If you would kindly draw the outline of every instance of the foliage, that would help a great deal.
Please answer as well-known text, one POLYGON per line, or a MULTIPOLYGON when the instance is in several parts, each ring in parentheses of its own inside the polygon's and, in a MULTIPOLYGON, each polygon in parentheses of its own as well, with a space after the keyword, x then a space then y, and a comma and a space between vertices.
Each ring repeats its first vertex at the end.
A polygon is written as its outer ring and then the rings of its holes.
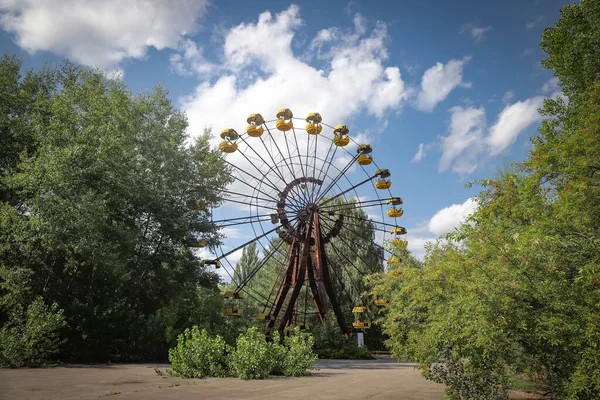
POLYGON ((57 303, 47 306, 40 298, 36 298, 27 308, 24 312, 20 306, 16 307, 11 311, 9 320, 0 330, 0 366, 19 367, 37 367, 48 363, 59 350, 61 343, 60 332, 65 326, 63 311, 58 309, 57 303))
POLYGON ((189 378, 221 377, 226 376, 228 370, 227 359, 227 350, 225 342, 221 336, 211 337, 204 328, 201 332, 197 326, 194 326, 190 329, 186 329, 178 338, 176 347, 169 350, 169 359, 173 370, 182 377, 189 378))
MULTIPOLYGON (((0 61, 0 94, 4 100, 0 105, 0 265, 3 271, 0 281, 0 303, 7 307, 26 306, 40 295, 46 304, 57 304, 68 324, 62 332, 68 342, 60 357, 90 360, 163 358, 183 328, 197 324, 214 328, 222 318, 199 307, 217 294, 217 275, 207 272, 188 245, 202 236, 211 247, 220 240, 215 227, 206 213, 189 209, 187 203, 202 203, 208 208, 220 203, 219 189, 228 183, 229 177, 220 152, 210 148, 208 132, 189 140, 186 116, 173 108, 165 90, 159 86, 149 93, 134 95, 120 81, 108 79, 100 72, 65 63, 61 68, 49 67, 20 76, 20 60, 5 55, 0 61), (26 290, 19 289, 19 282, 27 276, 26 290)), ((8 324, 6 314, 0 317, 0 326, 8 324)))
POLYGON ((255 328, 250 328, 244 333, 240 334, 236 341, 236 347, 230 356, 230 364, 232 374, 243 379, 265 379, 272 371, 276 369, 278 361, 276 357, 280 352, 272 351, 272 347, 279 345, 276 343, 271 343, 267 342, 266 337, 255 328))
POLYGON ((454 398, 503 398, 510 376, 515 373, 533 377, 544 384, 561 399, 594 399, 600 397, 600 284, 600 163, 600 59, 600 1, 583 0, 561 9, 561 20, 543 33, 542 48, 549 53, 544 65, 552 69, 562 85, 564 95, 546 101, 540 112, 545 117, 537 137, 532 138, 533 149, 526 162, 500 172, 496 178, 479 182, 484 188, 477 198, 478 209, 461 228, 427 247, 427 254, 421 266, 402 264, 386 274, 375 277, 373 295, 386 295, 392 302, 382 318, 384 329, 390 338, 387 343, 395 356, 419 362, 425 376, 445 384, 454 398))
MULTIPOLYGON (((313 330, 315 340, 315 344, 314 348, 315 352, 319 358, 332 359, 374 359, 368 347, 359 348, 355 340, 346 338, 341 331, 332 312, 326 315, 324 323, 316 326, 313 330)), ((365 336, 369 335, 368 331, 365 336)))
MULTIPOLYGON (((278 353, 286 355, 285 356, 283 364, 283 374, 286 376, 292 376, 296 377, 301 376, 305 376, 310 374, 309 370, 311 366, 316 360, 318 356, 313 352, 314 338, 309 334, 301 332, 297 327, 284 339, 284 348, 278 353)), ((273 344, 277 343, 275 340, 273 344)))

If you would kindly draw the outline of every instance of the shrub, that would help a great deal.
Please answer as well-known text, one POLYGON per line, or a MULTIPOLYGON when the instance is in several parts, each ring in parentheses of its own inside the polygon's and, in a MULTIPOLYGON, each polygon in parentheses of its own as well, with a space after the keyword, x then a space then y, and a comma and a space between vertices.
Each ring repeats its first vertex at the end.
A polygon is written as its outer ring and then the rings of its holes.
POLYGON ((0 331, 0 365, 12 367, 37 367, 48 363, 59 350, 60 346, 63 342, 60 337, 60 331, 66 324, 63 314, 63 310, 58 310, 58 306, 55 302, 50 306, 46 305, 41 298, 36 298, 28 307, 24 314, 20 306, 15 308, 10 314, 10 318, 0 331))
POLYGON ((265 336, 258 331, 258 329, 253 327, 248 329, 246 332, 239 335, 236 341, 236 349, 230 354, 230 365, 232 374, 243 379, 265 379, 277 366, 279 351, 273 352, 274 345, 267 342, 265 336))
POLYGON ((227 361, 227 347, 222 337, 218 336, 211 338, 205 329, 199 331, 198 326, 194 326, 190 329, 186 329, 177 339, 177 346, 169 351, 169 360, 174 371, 182 377, 187 378, 221 377, 226 375, 228 370, 227 361))
POLYGON ((317 355, 313 352, 314 339, 310 334, 301 333, 297 328, 291 336, 286 337, 284 341, 285 346, 280 347, 284 347, 285 355, 283 372, 285 376, 305 376, 310 374, 309 370, 313 362, 317 359, 317 355))

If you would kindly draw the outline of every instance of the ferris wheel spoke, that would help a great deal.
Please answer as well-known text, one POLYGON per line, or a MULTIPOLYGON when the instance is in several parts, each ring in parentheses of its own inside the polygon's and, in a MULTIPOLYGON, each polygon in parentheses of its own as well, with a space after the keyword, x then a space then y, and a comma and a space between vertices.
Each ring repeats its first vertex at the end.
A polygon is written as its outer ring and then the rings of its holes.
MULTIPOLYGON (((276 227, 272 229, 259 236, 258 236, 226 253, 223 254, 215 259, 215 260, 219 260, 232 254, 237 251, 258 240, 276 231, 279 227, 276 227)), ((294 217, 294 218, 289 221, 291 222, 297 220, 298 217, 294 217)))
POLYGON ((337 214, 342 215, 346 218, 349 218, 362 221, 369 222, 375 224, 382 225, 386 227, 390 227, 393 228, 399 226, 395 224, 391 224, 374 220, 367 218, 362 218, 355 215, 344 214, 342 213, 336 212, 337 214))
MULTIPOLYGON (((267 180, 268 181, 270 185, 267 186, 269 186, 274 189, 274 190, 279 191, 279 189, 276 184, 271 181, 266 174, 262 172, 259 168, 255 166, 253 162, 242 152, 239 153, 252 165, 252 166, 255 170, 261 174, 262 178, 267 180)), ((227 161, 226 162, 233 167, 243 171, 250 176, 258 180, 258 179, 243 169, 241 169, 231 163, 227 161)))
MULTIPOLYGON (((352 288, 355 293, 359 294, 361 290, 359 285, 356 282, 350 273, 348 273, 344 267, 345 263, 336 263, 341 268, 332 268, 334 274, 337 278, 339 283, 346 295, 349 301, 352 301, 352 297, 348 290, 347 290, 346 286, 343 282, 343 280, 339 273, 338 269, 341 269, 345 274, 350 282, 352 288)), ((332 250, 334 254, 341 258, 348 259, 345 255, 337 253, 337 250, 331 249, 330 254, 332 250)))
MULTIPOLYGON (((290 161, 292 163, 292 167, 293 167, 292 159, 293 157, 292 152, 291 152, 287 136, 284 132, 284 138, 290 161)), ((296 139, 295 128, 292 127, 292 131, 296 145, 296 147, 298 154, 299 159, 301 162, 299 147, 298 148, 298 143, 296 139)), ((304 169, 302 168, 302 164, 300 163, 302 175, 305 176, 304 169)), ((296 179, 296 176, 294 172, 293 175, 294 179, 296 179)), ((304 200, 308 202, 305 196, 303 196, 304 200)), ((293 168, 292 168, 292 172, 295 169, 293 168)))
MULTIPOLYGON (((334 143, 331 139, 329 148, 327 153, 321 165, 318 177, 318 179, 323 181, 327 178, 329 170, 333 162, 333 157, 334 159, 336 153, 339 146, 335 146, 335 148, 332 154, 331 160, 328 161, 328 158, 334 143), (323 175, 323 170, 326 164, 327 167, 323 175)), ((319 192, 321 189, 320 187, 312 196, 310 200, 314 202, 315 198, 318 198, 319 192)))
POLYGON ((263 258, 259 264, 251 271, 249 273, 238 285, 236 290, 240 290, 246 286, 247 284, 262 268, 277 252, 278 249, 283 245, 284 241, 280 241, 273 250, 268 252, 263 258))
POLYGON ((255 215, 240 217, 232 218, 217 220, 212 220, 211 222, 215 224, 231 222, 236 221, 242 221, 242 222, 246 220, 251 219, 271 217, 271 214, 262 214, 264 215, 260 215, 254 216, 255 215))
MULTIPOLYGON (((295 177, 295 174, 293 170, 287 162, 286 158, 285 158, 284 154, 279 147, 276 140, 275 139, 267 125, 265 123, 265 127, 269 136, 271 139, 271 141, 275 146, 278 152, 282 157, 285 164, 293 177, 295 177)), ((286 141, 287 144, 287 138, 283 132, 284 136, 284 138, 286 141)))
POLYGON ((350 205, 347 207, 343 205, 337 204, 332 205, 328 205, 324 207, 320 207, 321 210, 329 212, 340 211, 344 211, 361 210, 372 207, 378 207, 382 205, 382 203, 378 201, 379 202, 374 202, 370 204, 365 204, 354 206, 350 206, 350 205))
MULTIPOLYGON (((258 182, 262 182, 261 180, 249 172, 242 168, 241 168, 226 160, 225 161, 226 163, 238 171, 242 172, 250 177, 254 179, 258 182)), ((269 182, 267 186, 276 191, 276 192, 280 190, 274 185, 263 174, 263 179, 267 179, 269 182)))
POLYGON ((345 166, 343 170, 341 170, 337 176, 333 179, 323 192, 318 192, 317 195, 318 196, 316 201, 314 202, 319 203, 335 185, 339 180, 351 167, 357 159, 359 155, 357 154, 356 156, 352 158, 350 162, 345 166))
MULTIPOLYGON (((357 231, 349 228, 347 223, 345 222, 344 224, 344 228, 348 230, 350 232, 360 237, 360 232, 357 231)), ((386 252, 393 254, 393 252, 378 244, 379 243, 372 242, 372 244, 376 246, 378 248, 386 252)), ((320 214, 320 216, 328 220, 333 223, 334 222, 336 222, 331 218, 323 214, 320 214)), ((364 228, 362 227, 357 225, 351 224, 348 225, 356 226, 360 228, 364 228)))
MULTIPOLYGON (((270 158, 273 163, 271 168, 268 170, 270 171, 272 170, 274 174, 278 176, 282 181, 285 184, 287 184, 286 180, 282 171, 280 171, 277 167, 277 163, 274 159, 272 155, 272 151, 271 150, 270 152, 261 136, 259 138, 262 144, 270 158)), ((258 153, 253 147, 251 147, 254 152, 262 159, 266 166, 268 164, 258 153)), ((292 170, 292 175, 295 180, 295 175, 294 175, 292 170)), ((270 136, 270 131, 269 134, 270 136)))
MULTIPOLYGON (((337 249, 337 247, 332 243, 334 242, 329 242, 328 244, 336 253, 337 254, 342 257, 356 270, 360 277, 365 275, 365 271, 361 270, 360 268, 356 266, 355 262, 351 261, 347 255, 343 252, 337 249)), ((366 266, 370 265, 362 258, 362 257, 354 248, 353 246, 348 246, 351 250, 354 255, 358 257, 358 259, 366 266)), ((345 264, 343 262, 342 267, 343 269, 345 264)))
MULTIPOLYGON (((270 200, 267 201, 273 202, 277 202, 278 200, 270 195, 270 194, 258 189, 258 188, 248 183, 239 177, 232 175, 233 178, 237 181, 249 187, 250 189, 255 190, 260 193, 264 195, 270 200)), ((250 197, 252 196, 247 196, 250 197)))
POLYGON ((354 201, 350 203, 342 205, 338 204, 332 204, 320 208, 322 209, 330 209, 335 208, 339 210, 350 210, 364 208, 364 207, 379 206, 383 202, 388 200, 384 198, 377 198, 379 199, 360 201, 354 201))
MULTIPOLYGON (((254 290, 255 289, 248 288, 245 292, 249 297, 253 299, 259 303, 265 301, 265 305, 268 305, 268 301, 264 295, 259 292, 254 290)), ((234 271, 232 276, 224 265, 223 268, 225 271, 229 276, 232 282, 235 280, 234 277, 236 275, 235 268, 227 258, 224 258, 225 261, 233 271, 234 271)))
MULTIPOLYGON (((221 199, 228 201, 226 202, 230 202, 243 205, 246 206, 248 206, 248 202, 240 201, 241 200, 236 200, 229 198, 223 198, 221 199)), ((266 206, 262 205, 256 205, 256 206, 261 208, 270 210, 277 211, 277 208, 273 207, 266 206)))
POLYGON ((356 189, 361 186, 368 182, 372 181, 373 179, 377 177, 377 175, 373 175, 375 176, 370 177, 355 185, 349 188, 334 196, 327 199, 318 205, 323 206, 331 202, 349 192, 356 189))

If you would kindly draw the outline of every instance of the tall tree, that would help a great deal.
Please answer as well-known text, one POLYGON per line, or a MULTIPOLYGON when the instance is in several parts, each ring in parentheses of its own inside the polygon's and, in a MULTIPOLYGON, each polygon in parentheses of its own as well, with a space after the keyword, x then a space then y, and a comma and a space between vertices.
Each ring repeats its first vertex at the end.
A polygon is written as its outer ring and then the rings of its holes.
MULTIPOLYGON (((12 197, 0 203, 0 263, 2 267, 3 297, 18 289, 10 283, 14 276, 26 277, 32 296, 42 296, 47 303, 57 302, 67 321, 68 356, 88 359, 113 357, 130 358, 157 358, 169 347, 164 332, 179 329, 193 322, 198 284, 216 287, 217 280, 205 271, 189 247, 190 242, 202 237, 214 245, 219 237, 206 213, 189 209, 187 203, 202 203, 209 207, 219 203, 219 189, 229 181, 227 170, 218 151, 210 149, 207 132, 190 142, 185 115, 173 108, 166 92, 159 86, 151 92, 135 96, 119 81, 107 79, 102 73, 65 63, 61 69, 31 73, 21 82, 16 72, 4 77, 7 87, 19 87, 30 81, 45 82, 41 96, 34 90, 20 94, 28 105, 18 114, 5 106, 2 110, 3 129, 10 135, 13 156, 5 165, 1 185, 12 197), (18 268, 29 272, 14 275, 18 268)), ((14 70, 15 59, 3 58, 1 70, 14 70)))
POLYGON ((384 318, 384 325, 391 338, 388 343, 395 354, 418 360, 427 377, 446 384, 453 398, 504 398, 508 376, 515 373, 530 375, 545 383, 560 399, 595 399, 600 397, 600 287, 599 283, 600 247, 600 51, 600 1, 583 0, 578 4, 565 6, 555 27, 544 30, 541 45, 549 57, 542 64, 552 69, 562 86, 564 96, 546 100, 541 112, 545 118, 537 136, 532 138, 533 150, 524 163, 502 172, 494 179, 481 181, 484 191, 478 196, 478 209, 459 230, 428 248, 423 268, 404 268, 399 275, 390 274, 379 281, 375 290, 390 295, 393 302, 384 318))

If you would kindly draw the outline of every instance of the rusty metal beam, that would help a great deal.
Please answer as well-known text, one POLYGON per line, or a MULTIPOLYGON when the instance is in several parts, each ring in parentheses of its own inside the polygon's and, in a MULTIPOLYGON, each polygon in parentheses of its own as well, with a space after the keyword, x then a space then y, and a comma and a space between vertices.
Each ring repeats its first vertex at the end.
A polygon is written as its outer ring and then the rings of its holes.
POLYGON ((322 236, 318 212, 315 211, 313 219, 315 238, 315 254, 318 254, 317 261, 318 266, 317 269, 321 273, 325 289, 331 303, 331 305, 337 318, 338 323, 343 333, 348 336, 350 333, 345 323, 341 308, 336 297, 329 273, 327 259, 325 253, 324 244, 322 240, 322 236))

